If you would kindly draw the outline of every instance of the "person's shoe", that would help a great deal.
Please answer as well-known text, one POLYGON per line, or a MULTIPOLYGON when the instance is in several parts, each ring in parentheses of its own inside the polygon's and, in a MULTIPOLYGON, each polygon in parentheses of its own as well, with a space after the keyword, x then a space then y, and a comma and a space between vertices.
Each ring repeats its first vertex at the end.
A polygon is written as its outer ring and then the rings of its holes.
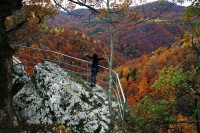
POLYGON ((91 84, 90 87, 96 87, 96 85, 95 84, 91 84))

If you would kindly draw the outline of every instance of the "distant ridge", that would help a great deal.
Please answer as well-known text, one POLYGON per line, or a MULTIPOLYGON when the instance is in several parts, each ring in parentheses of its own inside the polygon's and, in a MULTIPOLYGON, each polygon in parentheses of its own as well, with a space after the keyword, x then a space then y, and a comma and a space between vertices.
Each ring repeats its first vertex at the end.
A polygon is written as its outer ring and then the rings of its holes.
MULTIPOLYGON (((180 24, 180 18, 186 7, 177 5, 173 3, 165 1, 161 2, 155 1, 157 2, 146 3, 148 4, 143 5, 138 8, 132 7, 132 9, 142 13, 141 9, 146 11, 150 10, 153 11, 152 14, 146 14, 149 15, 156 14, 160 11, 165 10, 163 8, 170 5, 170 8, 163 13, 154 20, 149 21, 135 26, 133 30, 130 31, 126 42, 120 41, 123 42, 115 46, 115 49, 122 54, 130 59, 136 58, 142 55, 147 54, 162 46, 168 46, 182 36, 187 29, 187 25, 180 24), (163 7, 159 7, 160 3, 163 7)), ((80 31, 87 34, 91 36, 95 36, 104 43, 108 43, 108 35, 105 24, 103 24, 103 21, 98 19, 93 15, 91 17, 91 12, 87 9, 77 9, 70 13, 75 15, 70 15, 65 12, 59 11, 59 15, 56 16, 55 19, 47 19, 51 26, 62 27, 69 28, 67 29, 73 30, 80 31)), ((118 36, 120 40, 123 39, 123 33, 118 36)), ((147 12, 150 13, 152 12, 147 12)))

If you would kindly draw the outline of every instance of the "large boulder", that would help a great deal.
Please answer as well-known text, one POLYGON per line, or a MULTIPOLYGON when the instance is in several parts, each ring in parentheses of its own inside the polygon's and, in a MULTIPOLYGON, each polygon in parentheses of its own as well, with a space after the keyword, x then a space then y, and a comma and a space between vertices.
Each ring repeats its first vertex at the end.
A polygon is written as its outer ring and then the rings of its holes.
POLYGON ((108 100, 106 92, 102 88, 98 86, 94 88, 90 88, 88 83, 83 81, 79 80, 79 83, 75 82, 71 74, 66 72, 61 68, 57 65, 49 62, 40 63, 34 67, 32 82, 27 82, 23 87, 13 98, 13 105, 19 117, 20 118, 28 123, 33 124, 42 124, 63 123, 70 127, 75 132, 87 132, 91 133, 96 132, 100 132, 102 133, 109 129, 110 119, 108 104, 108 100))
POLYGON ((15 64, 13 65, 12 78, 12 95, 15 95, 18 91, 22 89, 25 84, 31 80, 31 79, 24 69, 24 66, 21 64, 15 64))

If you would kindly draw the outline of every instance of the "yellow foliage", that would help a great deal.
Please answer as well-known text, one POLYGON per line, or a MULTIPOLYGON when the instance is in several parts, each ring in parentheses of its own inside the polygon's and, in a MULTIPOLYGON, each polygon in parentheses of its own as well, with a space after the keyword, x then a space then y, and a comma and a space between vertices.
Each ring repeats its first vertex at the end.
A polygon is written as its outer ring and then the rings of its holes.
POLYGON ((145 72, 146 71, 149 70, 151 65, 151 61, 150 61, 146 63, 143 68, 145 72))
POLYGON ((11 29, 9 28, 13 27, 13 18, 10 16, 6 18, 6 22, 5 23, 8 29, 11 29))
POLYGON ((189 35, 186 31, 186 33, 184 33, 183 39, 184 43, 190 43, 191 40, 189 35))
POLYGON ((85 39, 86 37, 86 35, 84 34, 82 34, 82 38, 85 39))
POLYGON ((181 121, 187 121, 187 117, 182 115, 183 114, 178 114, 177 117, 178 120, 181 121))
POLYGON ((87 37, 87 41, 90 41, 90 37, 87 37))
POLYGON ((79 32, 76 31, 74 31, 74 35, 75 35, 79 32))
POLYGON ((118 68, 120 72, 123 71, 123 67, 121 66, 118 67, 118 68))
POLYGON ((171 124, 170 123, 168 132, 171 133, 171 130, 169 129, 175 129, 175 130, 180 132, 183 133, 193 133, 197 132, 196 129, 195 125, 194 124, 190 124, 185 121, 190 121, 190 118, 185 116, 181 114, 179 114, 176 116, 179 122, 184 122, 182 123, 171 124))
POLYGON ((124 77, 127 77, 130 72, 130 71, 126 66, 124 69, 123 67, 123 72, 122 73, 124 77))

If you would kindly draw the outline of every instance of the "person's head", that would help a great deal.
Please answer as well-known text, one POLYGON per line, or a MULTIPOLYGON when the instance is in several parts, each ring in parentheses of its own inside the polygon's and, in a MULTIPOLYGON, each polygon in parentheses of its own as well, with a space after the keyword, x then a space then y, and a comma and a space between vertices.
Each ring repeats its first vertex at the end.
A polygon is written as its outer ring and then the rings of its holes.
POLYGON ((93 58, 97 58, 97 54, 93 54, 93 58))

